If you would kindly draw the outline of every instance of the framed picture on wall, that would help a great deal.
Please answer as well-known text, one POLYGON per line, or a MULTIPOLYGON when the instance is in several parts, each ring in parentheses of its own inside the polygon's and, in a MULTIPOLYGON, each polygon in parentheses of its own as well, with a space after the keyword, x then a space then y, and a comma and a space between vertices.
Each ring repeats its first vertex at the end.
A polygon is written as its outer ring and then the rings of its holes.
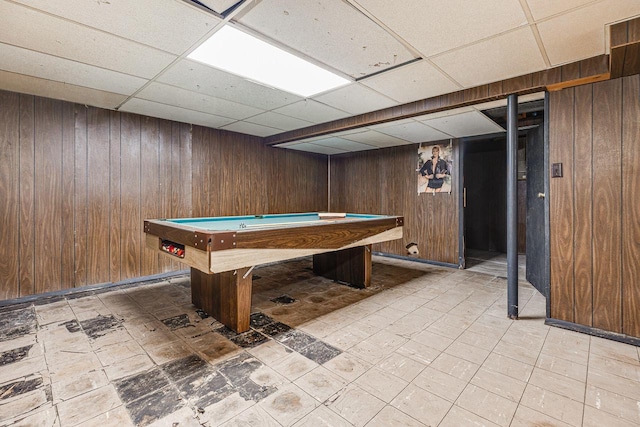
POLYGON ((427 193, 450 193, 453 167, 452 143, 450 140, 448 144, 431 144, 423 143, 418 147, 417 184, 418 194, 427 193))

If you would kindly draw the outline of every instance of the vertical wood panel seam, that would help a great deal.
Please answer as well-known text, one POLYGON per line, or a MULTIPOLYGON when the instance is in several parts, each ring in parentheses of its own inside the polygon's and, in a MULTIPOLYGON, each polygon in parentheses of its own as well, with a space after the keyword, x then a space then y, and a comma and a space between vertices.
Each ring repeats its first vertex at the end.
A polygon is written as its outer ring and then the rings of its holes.
MULTIPOLYGON (((624 99, 624 79, 620 79, 620 100, 618 101, 620 104, 620 129, 617 130, 620 134, 620 187, 618 191, 620 191, 620 211, 618 214, 620 217, 620 227, 618 230, 620 237, 619 241, 620 261, 618 268, 620 277, 620 299, 617 304, 620 304, 620 316, 619 320, 620 324, 620 331, 624 334, 624 273, 623 269, 624 257, 624 193, 624 159, 624 99)), ((629 36, 629 25, 627 25, 627 39, 629 36)))
POLYGON ((33 168, 33 174, 31 182, 32 187, 31 192, 32 202, 33 206, 31 210, 33 227, 31 230, 32 248, 32 268, 31 275, 32 287, 31 292, 36 292, 36 274, 37 276, 36 267, 35 240, 36 233, 35 232, 35 218, 37 198, 35 191, 36 158, 35 148, 36 132, 35 134, 36 124, 36 97, 30 97, 32 105, 32 138, 30 143, 33 148, 32 164, 33 168))
POLYGON ((591 95, 591 124, 590 122, 591 130, 590 134, 591 142, 591 177, 590 181, 591 185, 591 207, 590 205, 591 213, 591 254, 590 258, 591 262, 591 308, 591 322, 589 326, 594 327, 594 322, 595 296, 594 279, 595 281, 594 262, 595 245, 594 238, 594 214, 595 210, 594 201, 595 192, 594 183, 594 152, 593 154, 595 132, 594 131, 594 120, 595 100, 594 91, 595 85, 590 85, 591 95))
POLYGON ((107 205, 108 213, 108 227, 107 236, 108 246, 107 250, 109 267, 108 272, 108 281, 113 282, 112 273, 112 261, 111 259, 113 255, 112 248, 112 231, 113 227, 112 218, 112 169, 112 114, 108 113, 108 123, 107 123, 109 131, 108 142, 108 156, 109 160, 108 165, 108 201, 107 205))
MULTIPOLYGON (((144 116, 140 116, 138 123, 139 123, 138 130, 138 149, 139 147, 138 156, 138 192, 137 197, 138 201, 137 206, 138 210, 137 214, 137 218, 140 219, 142 212, 142 153, 142 129, 144 124, 143 119, 144 116)), ((135 276, 140 276, 142 271, 143 255, 143 250, 144 244, 141 240, 138 250, 138 268, 135 276)))
POLYGON ((63 282, 64 270, 64 266, 63 245, 64 239, 62 238, 64 231, 62 216, 64 213, 64 205, 62 199, 62 194, 64 194, 64 150, 65 132, 63 108, 64 108, 62 102, 60 102, 59 115, 60 113, 60 126, 61 138, 59 156, 60 154, 60 194, 56 195, 60 202, 60 215, 61 213, 60 222, 60 238, 58 242, 58 252, 60 255, 60 268, 58 281, 60 290, 66 288, 63 282))
POLYGON ((122 236, 123 232, 122 227, 122 212, 123 214, 122 207, 122 158, 122 114, 118 114, 118 128, 119 136, 118 140, 119 144, 119 166, 118 170, 119 176, 119 183, 118 205, 119 203, 118 212, 119 229, 118 244, 119 248, 118 251, 120 260, 119 265, 119 278, 121 279, 123 276, 123 258, 124 260, 122 249, 122 236))
POLYGON ((571 173, 573 176, 571 188, 572 193, 571 198, 571 205, 573 216, 572 220, 573 222, 572 232, 573 242, 572 248, 573 254, 571 258, 573 263, 572 269, 573 279, 573 320, 575 323, 577 316, 576 310, 577 312, 578 307, 576 295, 576 234, 577 233, 576 228, 577 219, 576 212, 577 208, 576 195, 576 182, 578 177, 576 175, 577 168, 576 167, 576 120, 577 116, 576 109, 576 103, 578 100, 578 95, 574 89, 573 94, 573 101, 571 104, 571 123, 573 127, 573 131, 571 149, 571 155, 573 166, 571 173))
POLYGON ((19 95, 18 98, 18 163, 18 191, 17 195, 18 199, 17 207, 18 205, 17 230, 18 241, 17 244, 18 248, 17 255, 18 256, 17 263, 17 273, 16 277, 17 293, 18 298, 22 296, 22 288, 21 290, 22 282, 21 278, 22 252, 21 238, 22 230, 21 226, 22 222, 21 220, 22 192, 21 178, 22 170, 22 144, 20 143, 22 140, 22 107, 23 95, 19 95))
POLYGON ((84 219, 84 228, 83 232, 85 237, 85 243, 84 250, 85 254, 84 259, 84 276, 83 283, 87 285, 89 275, 88 262, 89 257, 87 255, 89 236, 88 234, 89 230, 89 171, 89 121, 90 119, 88 107, 84 106, 87 109, 84 123, 85 137, 84 167, 85 171, 84 184, 84 201, 85 205, 83 208, 85 218, 84 219))

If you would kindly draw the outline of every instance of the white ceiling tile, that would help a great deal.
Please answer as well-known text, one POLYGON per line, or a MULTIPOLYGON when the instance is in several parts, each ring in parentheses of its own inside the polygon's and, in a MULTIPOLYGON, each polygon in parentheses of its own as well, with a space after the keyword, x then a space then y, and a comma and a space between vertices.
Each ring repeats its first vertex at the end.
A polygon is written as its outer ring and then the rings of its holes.
POLYGON ((353 141, 347 139, 336 137, 326 137, 324 138, 313 141, 313 144, 350 152, 370 150, 378 147, 353 141))
POLYGON ((603 0, 564 0, 560 1, 546 0, 526 0, 533 17, 536 21, 580 7, 588 4, 597 2, 603 0))
POLYGON ((545 63, 532 31, 529 27, 523 27, 515 31, 456 50, 444 54, 432 59, 434 63, 464 87, 472 87, 518 76, 546 69, 545 63))
POLYGON ((131 40, 176 54, 182 54, 218 24, 222 21, 213 15, 179 0, 164 1, 160 4, 157 0, 97 0, 91 1, 81 0, 48 1, 34 0, 16 0, 19 2, 54 15, 62 17, 131 40))
POLYGON ((276 112, 317 124, 339 119, 349 116, 349 114, 340 110, 323 104, 310 99, 305 99, 274 110, 276 112))
POLYGON ((239 20, 240 23, 346 74, 356 78, 368 75, 405 62, 415 57, 399 42, 370 19, 342 0, 323 0, 309 1, 289 0, 261 1, 239 20))
POLYGON ((386 0, 351 0, 361 5, 379 19, 392 30, 406 40, 426 58, 512 29, 527 24, 526 16, 518 0, 406 0, 400 3, 386 0))
POLYGON ((126 96, 73 85, 66 83, 43 79, 4 71, 0 71, 0 89, 39 96, 98 107, 108 109, 114 109, 126 99, 126 96))
POLYGON ((123 104, 119 111, 129 112, 154 117, 181 122, 217 128, 231 122, 231 119, 173 106, 136 98, 132 98, 123 104))
POLYGON ((521 103, 528 102, 545 99, 546 92, 542 91, 525 95, 522 95, 518 97, 518 102, 521 103))
POLYGON ((145 84, 146 80, 136 77, 84 64, 77 63, 72 61, 0 43, 0 69, 11 72, 96 89, 109 92, 128 95, 133 93, 145 84))
POLYGON ((283 144, 277 145, 275 147, 279 147, 296 150, 321 154, 330 155, 340 154, 348 152, 348 151, 330 147, 318 145, 311 143, 299 143, 295 144, 291 144, 284 147, 283 144))
POLYGON ((471 112, 475 111, 474 106, 464 106, 466 107, 461 107, 454 109, 446 110, 419 116, 413 117, 414 120, 419 121, 425 121, 431 119, 456 115, 467 112, 471 112))
POLYGON ((504 129, 499 126, 483 114, 477 111, 472 111, 464 113, 432 119, 424 121, 425 124, 433 128, 441 131, 454 137, 461 137, 481 135, 495 133, 504 132, 504 129))
POLYGON ((148 47, 90 28, 9 2, 0 2, 0 16, 8 16, 12 18, 1 21, 3 28, 0 34, 0 42, 103 68, 141 77, 151 78, 176 59, 176 56, 153 48, 148 47))
POLYGON ((353 83, 344 87, 313 97, 318 101, 347 112, 354 115, 361 114, 397 105, 399 103, 386 96, 382 95, 359 83, 353 83))
MULTIPOLYGON (((507 105, 507 97, 499 100, 478 104, 473 105, 473 109, 481 111, 495 108, 503 107, 507 105)), ((545 98, 545 92, 537 92, 535 93, 518 96, 518 104, 521 104, 533 101, 541 100, 545 98)))
POLYGON ((187 109, 239 120, 262 113, 264 110, 259 109, 223 99, 199 93, 192 92, 181 88, 159 83, 152 83, 136 95, 136 97, 169 105, 173 105, 187 109))
POLYGON ((375 131, 367 129, 360 129, 360 132, 342 135, 342 138, 361 143, 377 147, 385 147, 410 144, 411 142, 375 131))
POLYGON ((506 98, 498 100, 479 104, 477 104, 473 105, 473 108, 479 111, 491 109, 496 108, 503 107, 507 105, 507 100, 506 98))
POLYGON ((451 136, 430 127, 420 122, 413 121, 413 122, 386 127, 379 129, 375 129, 379 132, 389 135, 411 142, 416 143, 432 141, 445 139, 449 139, 451 136))
POLYGON ((284 131, 294 130, 312 125, 313 123, 273 112, 265 112, 246 119, 244 120, 247 122, 275 128, 284 131))
POLYGON ((414 63, 383 73, 361 81, 361 83, 399 102, 404 103, 427 98, 455 91, 461 88, 454 83, 426 61, 419 61, 414 63))
POLYGON ((537 26, 550 61, 553 66, 575 61, 607 53, 608 35, 608 29, 606 25, 622 19, 626 17, 640 14, 640 0, 606 0, 551 19, 540 23, 537 26))
POLYGON ((289 93, 252 82, 245 79, 190 60, 181 60, 173 66, 158 79, 158 81, 192 91, 232 101, 264 110, 270 110, 302 100, 303 98, 289 93))
POLYGON ((266 126, 242 121, 238 121, 222 127, 222 129, 252 135, 263 137, 274 135, 282 132, 281 130, 266 126))

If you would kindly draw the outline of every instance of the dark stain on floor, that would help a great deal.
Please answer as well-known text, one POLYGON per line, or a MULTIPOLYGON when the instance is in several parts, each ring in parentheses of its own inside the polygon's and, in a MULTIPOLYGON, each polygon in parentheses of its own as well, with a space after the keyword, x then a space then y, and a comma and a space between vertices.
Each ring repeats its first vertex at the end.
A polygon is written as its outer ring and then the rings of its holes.
POLYGON ((279 336, 275 340, 295 351, 299 351, 317 340, 317 339, 301 331, 297 330, 292 330, 279 336))
POLYGON ((248 331, 231 338, 232 342, 240 347, 245 348, 251 348, 266 342, 269 338, 257 331, 253 330, 248 331))
POLYGON ((187 314, 183 314, 176 316, 162 320, 163 325, 164 324, 172 330, 174 330, 190 326, 194 326, 191 323, 189 318, 187 314))
POLYGON ((250 326, 255 329, 258 329, 264 326, 274 322, 274 319, 263 313, 259 312, 255 312, 250 315, 250 326))
POLYGON ((4 400, 23 394, 30 392, 39 388, 43 385, 43 381, 42 377, 38 377, 31 379, 27 380, 23 380, 10 383, 0 386, 0 400, 4 400))
POLYGON ((271 301, 278 304, 290 304, 296 301, 295 299, 287 295, 283 295, 278 297, 277 297, 270 300, 271 301))
POLYGON ((178 381, 197 373, 200 375, 205 374, 211 365, 195 354, 185 358, 163 364, 162 369, 172 381, 178 381))
POLYGON ((73 333, 79 332, 81 331, 80 324, 75 320, 71 320, 60 324, 59 326, 65 326, 68 331, 68 332, 73 333))
POLYGON ((29 345, 0 353, 0 366, 8 365, 8 364, 17 362, 23 359, 28 356, 29 352, 33 345, 29 345))
POLYGON ((0 313, 0 342, 16 339, 29 334, 35 332, 36 328, 36 315, 33 307, 29 307, 0 313))
POLYGON ((95 339, 105 335, 122 327, 121 322, 112 315, 106 316, 100 315, 94 318, 85 320, 80 322, 82 329, 89 338, 95 339))
POLYGON ((316 340, 316 341, 303 348, 298 351, 299 353, 321 365, 341 354, 341 350, 337 349, 322 341, 316 340))
POLYGON ((171 387, 167 387, 149 394, 135 401, 128 403, 125 405, 129 412, 134 423, 138 426, 146 426, 178 410, 186 404, 176 390, 171 387))
POLYGON ((115 383, 116 389, 125 402, 132 402, 148 394, 150 390, 155 390, 164 388, 169 386, 169 381, 159 368, 132 376, 126 378, 115 383))
POLYGON ((284 323, 278 322, 273 322, 273 323, 266 325, 260 329, 260 332, 270 337, 275 338, 291 330, 292 328, 284 323))
POLYGON ((264 366, 260 361, 246 353, 243 353, 216 366, 208 363, 195 354, 182 359, 167 363, 149 371, 124 378, 116 383, 116 389, 136 425, 144 426, 152 423, 178 410, 188 404, 194 411, 203 412, 205 408, 235 393, 247 400, 258 402, 276 391, 276 387, 259 385, 251 379, 251 375, 257 370, 264 366))

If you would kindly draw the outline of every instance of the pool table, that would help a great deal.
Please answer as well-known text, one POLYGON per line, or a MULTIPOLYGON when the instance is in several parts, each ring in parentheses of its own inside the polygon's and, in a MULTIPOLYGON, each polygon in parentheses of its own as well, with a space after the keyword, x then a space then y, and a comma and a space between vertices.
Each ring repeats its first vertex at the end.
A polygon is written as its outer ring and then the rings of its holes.
POLYGON ((191 267, 191 288, 193 304, 238 333, 248 331, 251 306, 252 270, 254 266, 305 256, 313 256, 313 270, 315 274, 358 287, 368 287, 371 280, 371 244, 402 238, 403 217, 396 216, 321 212, 306 213, 145 220, 146 246, 191 267))

